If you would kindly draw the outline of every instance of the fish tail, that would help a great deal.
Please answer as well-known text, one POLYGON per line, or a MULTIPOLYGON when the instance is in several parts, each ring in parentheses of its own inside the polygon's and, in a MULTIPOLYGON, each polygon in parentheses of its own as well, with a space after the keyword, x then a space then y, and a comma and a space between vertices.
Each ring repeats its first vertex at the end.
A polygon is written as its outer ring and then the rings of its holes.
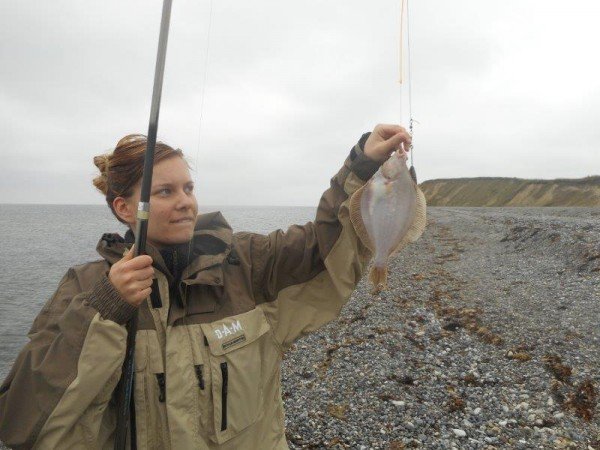
POLYGON ((371 269, 369 276, 369 278, 374 288, 373 294, 377 294, 387 287, 387 278, 388 272, 387 265, 380 266, 374 265, 371 269))

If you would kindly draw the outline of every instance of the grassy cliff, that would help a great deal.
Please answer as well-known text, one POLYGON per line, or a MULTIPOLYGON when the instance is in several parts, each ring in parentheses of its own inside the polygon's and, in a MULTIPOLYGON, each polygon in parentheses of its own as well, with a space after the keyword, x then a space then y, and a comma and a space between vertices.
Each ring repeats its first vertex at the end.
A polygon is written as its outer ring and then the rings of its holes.
POLYGON ((514 178, 466 178, 429 180, 420 184, 430 206, 572 206, 587 207, 600 206, 600 176, 592 176, 580 179, 531 180, 514 178))

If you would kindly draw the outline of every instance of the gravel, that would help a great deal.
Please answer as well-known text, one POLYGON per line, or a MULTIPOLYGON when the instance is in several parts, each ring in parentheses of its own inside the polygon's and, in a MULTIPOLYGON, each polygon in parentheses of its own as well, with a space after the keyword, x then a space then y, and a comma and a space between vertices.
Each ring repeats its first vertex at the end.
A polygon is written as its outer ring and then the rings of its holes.
POLYGON ((600 408, 597 402, 600 383, 600 208, 448 208, 436 207, 428 209, 429 225, 423 237, 391 261, 389 289, 373 297, 364 277, 338 320, 297 342, 285 358, 282 376, 288 440, 291 449, 384 449, 423 448, 432 449, 553 448, 600 449, 600 408))

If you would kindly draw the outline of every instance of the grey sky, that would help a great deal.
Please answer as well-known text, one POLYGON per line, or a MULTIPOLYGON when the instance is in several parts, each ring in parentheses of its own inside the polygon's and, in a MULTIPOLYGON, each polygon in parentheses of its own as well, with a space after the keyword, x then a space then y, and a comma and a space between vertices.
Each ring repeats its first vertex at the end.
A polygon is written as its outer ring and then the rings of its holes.
MULTIPOLYGON (((399 0, 358 1, 214 0, 201 134, 199 128, 210 0, 174 0, 158 138, 185 151, 195 169, 200 204, 237 204, 314 205, 356 140, 379 122, 398 123, 401 119, 398 67, 399 0)), ((600 173, 600 126, 600 64, 596 56, 600 33, 600 3, 593 0, 574 0, 568 3, 553 0, 461 1, 411 0, 411 21, 413 117, 420 122, 415 128, 415 165, 421 180, 444 177, 481 176, 512 176, 532 178, 579 177, 600 173)), ((95 175, 92 157, 110 149, 126 133, 147 131, 161 0, 84 2, 72 0, 53 2, 0 0, 0 126, 1 132, 0 202, 103 203, 90 181, 95 175)), ((404 88, 403 123, 407 122, 407 92, 404 88)))

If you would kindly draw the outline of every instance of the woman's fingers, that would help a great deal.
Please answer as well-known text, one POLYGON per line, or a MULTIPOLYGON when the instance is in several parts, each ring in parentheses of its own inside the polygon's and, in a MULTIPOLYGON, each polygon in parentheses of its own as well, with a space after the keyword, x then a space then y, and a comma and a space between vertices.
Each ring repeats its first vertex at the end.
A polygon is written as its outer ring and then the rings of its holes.
POLYGON ((409 151, 412 140, 410 135, 405 131, 401 131, 388 139, 380 143, 374 150, 380 157, 384 157, 386 160, 391 154, 391 153, 403 147, 405 151, 409 151))
POLYGON ((375 127, 375 130, 382 138, 386 140, 398 134, 403 132, 408 134, 405 128, 399 125, 391 124, 380 124, 375 127))
POLYGON ((109 272, 109 280, 120 294, 124 301, 133 305, 138 306, 151 293, 151 289, 154 273, 152 266, 152 258, 147 255, 141 255, 134 257, 134 249, 133 248, 123 256, 123 258, 112 266, 109 272))
POLYGON ((134 304, 134 305, 138 306, 147 298, 151 295, 152 289, 150 288, 146 288, 146 289, 139 291, 131 296, 130 298, 131 302, 129 302, 134 304))
POLYGON ((405 128, 399 125, 389 124, 378 124, 375 128, 367 140, 363 149, 366 156, 378 162, 385 162, 395 150, 402 148, 407 152, 410 148, 412 138, 405 128))
MULTIPOLYGON (((151 267, 153 260, 149 255, 141 255, 134 258, 125 261, 123 265, 125 270, 138 270, 146 268, 151 267)), ((128 257, 125 255, 124 259, 128 257)))
POLYGON ((154 270, 152 267, 148 267, 143 269, 137 270, 136 271, 132 273, 132 279, 136 281, 139 281, 148 279, 152 280, 154 276, 154 270))
POLYGON ((132 289, 136 290, 142 290, 147 288, 151 286, 153 281, 152 278, 151 278, 133 282, 132 285, 132 289))
POLYGON ((150 295, 152 291, 151 287, 152 283, 152 280, 147 280, 145 281, 141 281, 129 283, 125 291, 121 294, 126 301, 131 304, 138 306, 150 295))
POLYGON ((398 133, 386 141, 389 142, 388 149, 393 150, 399 149, 402 143, 405 151, 409 151, 412 142, 412 138, 405 130, 398 133))
POLYGON ((129 295, 134 295, 141 291, 142 291, 152 286, 152 281, 151 279, 149 280, 138 281, 130 283, 129 283, 125 290, 128 296, 129 295))
POLYGON ((135 255, 135 244, 133 244, 131 248, 126 252, 121 260, 122 261, 127 261, 133 259, 135 255))

